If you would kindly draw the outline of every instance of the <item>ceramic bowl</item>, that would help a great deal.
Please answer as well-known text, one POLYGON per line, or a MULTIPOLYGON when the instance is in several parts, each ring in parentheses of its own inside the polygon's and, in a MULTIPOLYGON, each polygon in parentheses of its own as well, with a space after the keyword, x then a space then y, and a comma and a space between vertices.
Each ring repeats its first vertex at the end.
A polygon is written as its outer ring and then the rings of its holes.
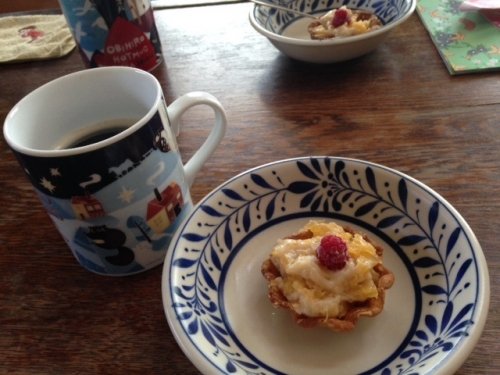
POLYGON ((225 182, 200 201, 176 233, 167 252, 162 279, 162 298, 169 326, 183 352, 203 374, 322 375, 329 374, 399 374, 442 375, 454 373, 463 363, 479 339, 487 316, 489 300, 489 283, 488 268, 479 243, 465 220, 444 198, 427 186, 411 177, 387 167, 364 161, 337 157, 319 156, 284 160, 257 167, 242 173, 225 182), (375 242, 384 248, 384 265, 395 274, 395 283, 387 292, 384 310, 375 318, 361 318, 354 330, 347 333, 336 333, 319 327, 308 329, 297 326, 287 310, 274 308, 267 297, 267 284, 261 273, 261 266, 277 240, 297 231, 310 219, 331 220, 367 234, 375 242))
POLYGON ((361 35, 323 40, 311 40, 307 28, 312 19, 288 12, 256 4, 249 14, 250 23, 256 31, 268 38, 271 43, 284 54, 294 59, 312 63, 330 63, 339 62, 355 58, 371 52, 379 46, 393 29, 407 20, 414 11, 416 6, 416 0, 380 0, 374 1, 358 0, 268 0, 269 3, 273 3, 313 15, 320 16, 334 8, 338 8, 344 5, 351 9, 358 9, 372 12, 379 17, 383 24, 381 28, 361 35))

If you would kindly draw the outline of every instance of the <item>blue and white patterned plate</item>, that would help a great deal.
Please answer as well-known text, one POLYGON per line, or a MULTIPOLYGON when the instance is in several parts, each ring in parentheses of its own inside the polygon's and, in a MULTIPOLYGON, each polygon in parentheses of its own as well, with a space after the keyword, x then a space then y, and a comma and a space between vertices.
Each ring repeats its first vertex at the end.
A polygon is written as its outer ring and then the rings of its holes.
POLYGON ((234 177, 213 191, 198 204, 173 239, 164 265, 162 285, 162 296, 168 322, 182 350, 203 374, 261 374, 449 374, 458 369, 476 344, 485 323, 489 301, 489 282, 487 266, 480 246, 469 226, 456 210, 438 194, 413 178, 385 167, 364 161, 332 157, 307 157, 280 161, 255 168, 234 177), (388 292, 384 311, 375 318, 362 318, 355 329, 348 333, 337 333, 321 328, 305 329, 296 325, 286 310, 273 308, 267 298, 267 285, 260 272, 261 264, 269 254, 276 240, 294 232, 312 218, 332 220, 364 232, 384 248, 384 264, 395 273, 396 282, 388 292))

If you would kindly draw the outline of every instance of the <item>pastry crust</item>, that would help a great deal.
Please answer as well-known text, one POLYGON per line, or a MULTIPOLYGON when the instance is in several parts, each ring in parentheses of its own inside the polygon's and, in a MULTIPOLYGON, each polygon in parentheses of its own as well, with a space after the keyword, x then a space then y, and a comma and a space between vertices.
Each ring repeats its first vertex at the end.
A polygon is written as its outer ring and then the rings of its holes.
MULTIPOLYGON (((378 274, 377 286, 378 294, 377 298, 370 298, 362 302, 350 303, 346 303, 346 307, 347 313, 343 316, 338 318, 325 316, 326 317, 310 317, 296 312, 279 287, 272 281, 281 276, 279 271, 269 257, 263 263, 261 269, 262 274, 268 282, 268 296, 271 302, 275 307, 290 310, 295 321, 299 325, 306 328, 318 326, 324 326, 334 331, 343 332, 352 330, 356 325, 360 316, 371 317, 378 315, 382 310, 385 302, 385 291, 393 285, 394 281, 394 276, 392 272, 379 263, 374 267, 374 271, 378 274)), ((286 239, 307 239, 312 237, 313 233, 308 230, 288 237, 286 239)), ((363 238, 374 246, 379 257, 383 255, 383 249, 375 244, 364 234, 363 238)), ((342 227, 348 233, 355 234, 353 230, 347 227, 342 227)))

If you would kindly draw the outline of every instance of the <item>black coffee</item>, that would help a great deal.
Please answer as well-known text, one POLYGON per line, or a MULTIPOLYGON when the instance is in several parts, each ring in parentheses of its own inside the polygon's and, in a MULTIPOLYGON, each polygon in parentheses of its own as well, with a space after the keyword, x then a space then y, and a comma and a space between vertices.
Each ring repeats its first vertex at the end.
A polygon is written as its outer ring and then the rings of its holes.
POLYGON ((117 126, 116 128, 108 129, 103 129, 87 135, 81 139, 74 142, 66 148, 72 148, 81 147, 96 143, 104 140, 120 133, 125 130, 129 126, 117 126))
POLYGON ((123 118, 121 119, 114 119, 100 122, 96 124, 90 125, 77 133, 69 134, 59 144, 58 149, 65 149, 81 147, 93 144, 105 140, 122 132, 138 121, 140 119, 128 118, 123 118))

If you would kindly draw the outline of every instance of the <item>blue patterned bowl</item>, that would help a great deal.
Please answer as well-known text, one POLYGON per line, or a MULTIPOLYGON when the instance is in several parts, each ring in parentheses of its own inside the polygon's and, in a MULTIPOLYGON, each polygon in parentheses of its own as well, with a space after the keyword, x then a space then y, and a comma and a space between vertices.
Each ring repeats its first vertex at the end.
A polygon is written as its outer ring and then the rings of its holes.
POLYGON ((407 20, 414 11, 416 6, 416 0, 268 0, 269 3, 273 3, 303 12, 319 16, 334 8, 338 8, 345 5, 349 8, 370 11, 377 15, 384 25, 379 29, 363 34, 355 36, 325 40, 311 40, 306 27, 312 20, 292 13, 256 4, 249 15, 250 22, 257 32, 267 37, 272 44, 283 53, 291 58, 307 62, 318 63, 330 63, 343 61, 358 57, 374 50, 382 43, 392 29, 407 20))
POLYGON ((482 332, 489 305, 489 282, 488 271, 481 248, 469 226, 456 210, 433 190, 412 178, 394 170, 368 162, 337 157, 307 157, 280 161, 252 169, 229 180, 213 191, 198 204, 172 240, 164 266, 162 284, 162 297, 169 326, 181 348, 203 374, 375 374, 452 374, 459 368, 473 348, 482 332), (268 256, 276 240, 294 232, 312 218, 331 220, 363 232, 384 248, 384 264, 395 273, 396 282, 388 291, 383 312, 375 318, 362 318, 352 332, 341 334, 322 328, 307 329, 297 326, 286 310, 273 308, 267 297, 267 285, 260 271, 261 264, 268 256))

